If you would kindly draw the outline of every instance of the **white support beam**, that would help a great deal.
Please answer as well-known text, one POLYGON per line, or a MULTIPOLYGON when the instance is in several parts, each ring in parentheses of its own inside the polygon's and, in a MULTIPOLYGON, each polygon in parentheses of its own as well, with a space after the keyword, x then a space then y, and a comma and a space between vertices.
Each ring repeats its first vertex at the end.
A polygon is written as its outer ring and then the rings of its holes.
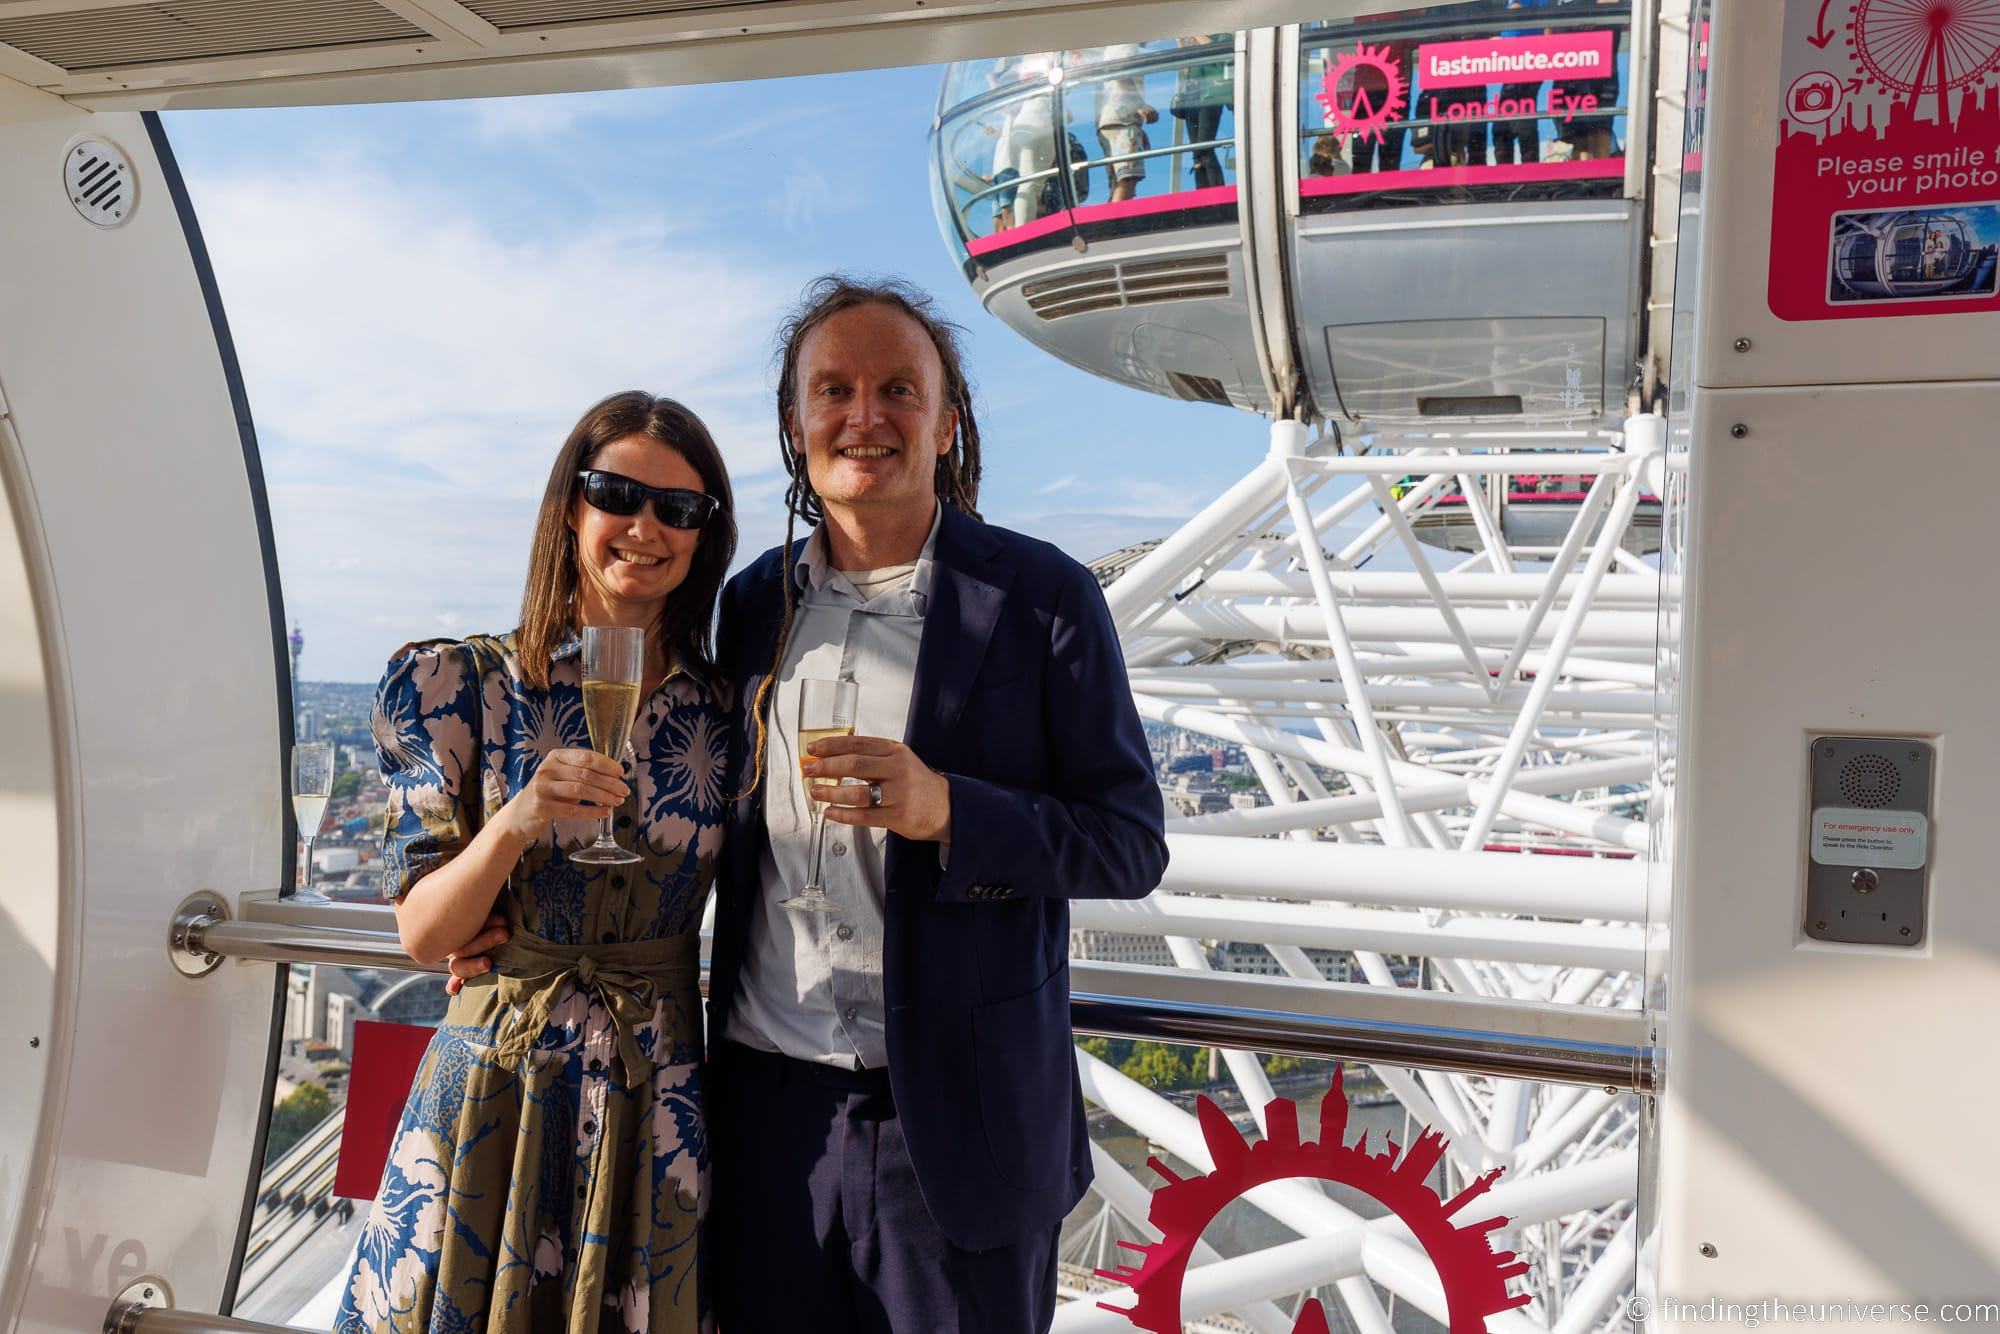
POLYGON ((1159 936, 1176 935, 1266 944, 1280 943, 1319 948, 1371 950, 1383 954, 1638 970, 1645 967, 1644 930, 1636 925, 1593 925, 1480 917, 1457 917, 1434 923, 1418 912, 1348 908, 1335 905, 1232 901, 1157 892, 1139 901, 1077 900, 1071 906, 1072 926, 1159 936))
POLYGON ((1165 891, 1244 898, 1271 898, 1475 912, 1506 912, 1537 916, 1638 923, 1646 919, 1646 864, 1637 860, 1505 855, 1467 857, 1457 852, 1366 844, 1310 843, 1170 832, 1168 869, 1161 888, 1165 891))

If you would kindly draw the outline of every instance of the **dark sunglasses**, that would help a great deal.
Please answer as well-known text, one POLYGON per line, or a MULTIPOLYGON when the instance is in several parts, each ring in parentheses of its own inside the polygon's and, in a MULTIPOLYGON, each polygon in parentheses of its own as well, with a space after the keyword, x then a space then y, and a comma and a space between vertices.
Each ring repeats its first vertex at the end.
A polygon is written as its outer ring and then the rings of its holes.
POLYGON ((701 528, 715 512, 719 504, 716 498, 703 492, 688 489, 651 487, 617 473, 594 470, 579 470, 583 497, 592 507, 617 516, 633 516, 649 498, 657 518, 668 527, 691 530, 701 528))

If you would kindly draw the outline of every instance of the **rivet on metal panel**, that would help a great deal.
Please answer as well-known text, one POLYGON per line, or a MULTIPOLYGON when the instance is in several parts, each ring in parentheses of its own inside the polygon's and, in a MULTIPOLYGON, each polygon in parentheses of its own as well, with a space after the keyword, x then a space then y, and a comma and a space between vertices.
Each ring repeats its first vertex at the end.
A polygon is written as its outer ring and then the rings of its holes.
POLYGON ((1699 1247, 1699 1253, 1705 1258, 1713 1259, 1717 1257, 1719 1253, 1717 1247, 1711 1243, 1704 1242, 1699 1247))
POLYGON ((1740 439, 1747 437, 1750 432, 1749 428, 1746 424, 1740 423, 1735 423, 1730 429, 1730 433, 1733 438, 1740 439))
POLYGON ((1753 345, 1751 340, 1746 337, 1737 337, 1733 343, 1733 348, 1736 353, 1746 353, 1751 350, 1753 345))
POLYGON ((39 1048, 41 1044, 41 1039, 37 1036, 31 1036, 28 1044, 31 1049, 39 1048))
POLYGON ((1827 929, 1827 924, 1823 919, 1815 922, 1815 929, 1823 931, 1827 929))
POLYGON ((1900 935, 1907 936, 1912 934, 1911 928, 1907 926, 1899 928, 1900 935))

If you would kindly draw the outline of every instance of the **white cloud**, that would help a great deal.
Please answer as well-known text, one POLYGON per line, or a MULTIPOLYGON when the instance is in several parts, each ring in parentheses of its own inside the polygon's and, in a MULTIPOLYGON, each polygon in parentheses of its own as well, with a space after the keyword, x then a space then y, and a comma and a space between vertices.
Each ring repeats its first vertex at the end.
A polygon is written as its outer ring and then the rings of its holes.
POLYGON ((408 639, 512 626, 535 508, 559 444, 582 411, 607 393, 633 386, 681 397, 707 421, 747 496, 744 549, 754 555, 781 529, 780 485, 761 485, 776 464, 768 371, 771 333, 805 277, 762 258, 751 260, 655 216, 597 217, 553 235, 485 214, 480 198, 411 181, 351 154, 283 169, 197 179, 195 194, 246 379, 270 482, 288 612, 307 627, 310 678, 373 679, 387 651, 408 639))
POLYGON ((1073 487, 1077 485, 1080 479, 1078 474, 1072 473, 1044 485, 1035 492, 1035 496, 1042 497, 1052 495, 1073 487))
POLYGON ((662 99, 672 99, 679 90, 662 89, 642 99, 629 90, 582 94, 553 94, 490 98, 456 104, 463 111, 477 137, 486 144, 543 146, 587 122, 659 113, 662 99))

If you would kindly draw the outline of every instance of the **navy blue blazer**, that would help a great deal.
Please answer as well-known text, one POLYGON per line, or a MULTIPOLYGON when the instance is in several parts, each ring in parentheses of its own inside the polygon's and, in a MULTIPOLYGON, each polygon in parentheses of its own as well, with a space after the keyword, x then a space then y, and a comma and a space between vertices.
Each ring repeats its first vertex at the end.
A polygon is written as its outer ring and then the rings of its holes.
MULTIPOLYGON (((948 868, 940 868, 937 844, 887 836, 884 969, 889 1077, 919 1187, 933 1218, 952 1243, 974 1251, 1017 1242, 1063 1218, 1092 1181, 1084 1112, 1073 1059, 1068 966, 1069 898, 1142 898, 1158 884, 1167 862, 1162 801, 1111 619, 1094 577, 1048 543, 982 523, 946 505, 940 526, 905 738, 917 755, 951 784, 952 836, 948 868)), ((795 566, 801 542, 783 564, 775 547, 730 581, 721 599, 717 662, 737 688, 731 735, 739 755, 750 756, 755 733, 748 708, 772 665, 783 612, 783 576, 795 566)), ((757 798, 734 803, 718 886, 708 1032, 721 1034, 739 981, 766 830, 757 798)))

